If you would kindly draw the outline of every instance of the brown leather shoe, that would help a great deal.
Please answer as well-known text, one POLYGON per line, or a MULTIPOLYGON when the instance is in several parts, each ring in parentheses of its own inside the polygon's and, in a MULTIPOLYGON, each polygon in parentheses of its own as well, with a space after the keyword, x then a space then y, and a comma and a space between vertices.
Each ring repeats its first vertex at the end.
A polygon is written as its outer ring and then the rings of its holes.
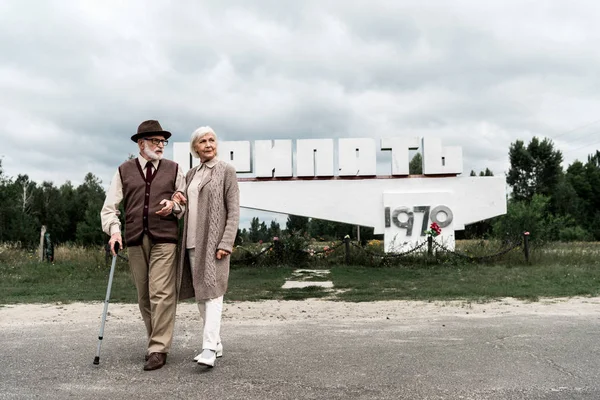
POLYGON ((154 370, 159 369, 166 363, 167 354, 165 353, 161 353, 155 352, 150 354, 143 368, 146 371, 154 370))

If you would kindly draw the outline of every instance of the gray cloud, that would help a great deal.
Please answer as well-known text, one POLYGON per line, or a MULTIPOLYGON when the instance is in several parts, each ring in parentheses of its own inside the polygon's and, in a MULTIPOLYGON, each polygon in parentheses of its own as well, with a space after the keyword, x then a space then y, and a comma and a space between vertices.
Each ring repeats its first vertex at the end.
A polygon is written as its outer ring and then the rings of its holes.
MULTIPOLYGON (((0 3, 0 127, 4 171, 12 176, 25 172, 33 179, 80 183, 87 172, 93 172, 107 185, 117 165, 136 149, 128 139, 142 120, 155 117, 174 134, 173 140, 186 141, 195 127, 210 124, 225 140, 251 140, 277 138, 421 136, 441 136, 447 145, 463 145, 465 172, 490 168, 499 176, 508 168, 508 145, 517 139, 529 140, 533 135, 555 137, 597 119, 600 57, 595 50, 600 34, 596 19, 600 5, 591 1, 579 2, 576 7, 563 2, 439 1, 430 2, 406 1, 308 1, 296 4, 278 1, 230 2, 153 1, 105 2, 9 1, 0 3)), ((590 125, 556 140, 567 163, 591 153, 599 145, 592 140, 600 125, 590 125)))

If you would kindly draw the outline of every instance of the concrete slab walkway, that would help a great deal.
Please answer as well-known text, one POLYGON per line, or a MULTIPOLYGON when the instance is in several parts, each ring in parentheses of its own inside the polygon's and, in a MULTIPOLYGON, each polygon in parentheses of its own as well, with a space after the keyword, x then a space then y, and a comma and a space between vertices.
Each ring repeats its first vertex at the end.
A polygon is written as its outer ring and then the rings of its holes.
POLYGON ((333 288, 333 281, 322 280, 330 274, 330 270, 306 269, 297 269, 292 272, 292 276, 286 281, 282 287, 283 289, 304 288, 313 286, 325 288, 333 288))

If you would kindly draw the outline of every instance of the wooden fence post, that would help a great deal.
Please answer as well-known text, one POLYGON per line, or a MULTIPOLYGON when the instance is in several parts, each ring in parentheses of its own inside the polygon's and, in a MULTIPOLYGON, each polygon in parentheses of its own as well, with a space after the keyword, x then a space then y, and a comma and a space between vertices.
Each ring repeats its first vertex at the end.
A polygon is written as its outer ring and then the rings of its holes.
POLYGON ((428 235, 427 240, 428 255, 431 256, 433 255, 433 237, 430 235, 428 235))
POLYGON ((44 237, 46 230, 46 226, 42 224, 40 236, 39 254, 39 258, 40 262, 43 262, 44 260, 44 237))
POLYGON ((344 237, 345 249, 345 261, 346 265, 349 265, 350 263, 350 238, 347 234, 345 238, 344 237))
POLYGON ((530 254, 529 241, 529 237, 530 233, 528 232, 524 232, 523 235, 524 253, 526 262, 529 264, 530 262, 530 254))

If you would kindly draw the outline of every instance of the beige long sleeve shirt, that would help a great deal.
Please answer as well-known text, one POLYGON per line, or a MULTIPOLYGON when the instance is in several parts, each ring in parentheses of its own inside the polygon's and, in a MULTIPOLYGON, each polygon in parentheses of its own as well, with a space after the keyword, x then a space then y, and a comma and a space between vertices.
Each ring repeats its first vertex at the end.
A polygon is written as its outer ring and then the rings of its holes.
POLYGON ((187 189, 187 193, 188 205, 195 205, 192 207, 188 207, 188 218, 187 216, 188 233, 186 243, 186 248, 188 249, 195 248, 196 236, 197 214, 199 189, 203 182, 207 173, 207 168, 213 168, 219 161, 215 156, 213 159, 200 165, 199 173, 196 173, 193 178, 187 189))
MULTIPOLYGON (((123 187, 118 168, 111 181, 101 213, 102 230, 109 235, 121 232, 121 224, 119 220, 120 213, 118 209, 120 204, 123 199, 123 187)), ((176 191, 185 192, 185 178, 181 168, 178 168, 176 180, 176 191)), ((184 214, 185 206, 179 206, 176 202, 172 211, 180 218, 184 214)), ((148 161, 138 154, 138 160, 143 169, 148 161)), ((159 160, 152 160, 153 172, 158 168, 159 160)))

